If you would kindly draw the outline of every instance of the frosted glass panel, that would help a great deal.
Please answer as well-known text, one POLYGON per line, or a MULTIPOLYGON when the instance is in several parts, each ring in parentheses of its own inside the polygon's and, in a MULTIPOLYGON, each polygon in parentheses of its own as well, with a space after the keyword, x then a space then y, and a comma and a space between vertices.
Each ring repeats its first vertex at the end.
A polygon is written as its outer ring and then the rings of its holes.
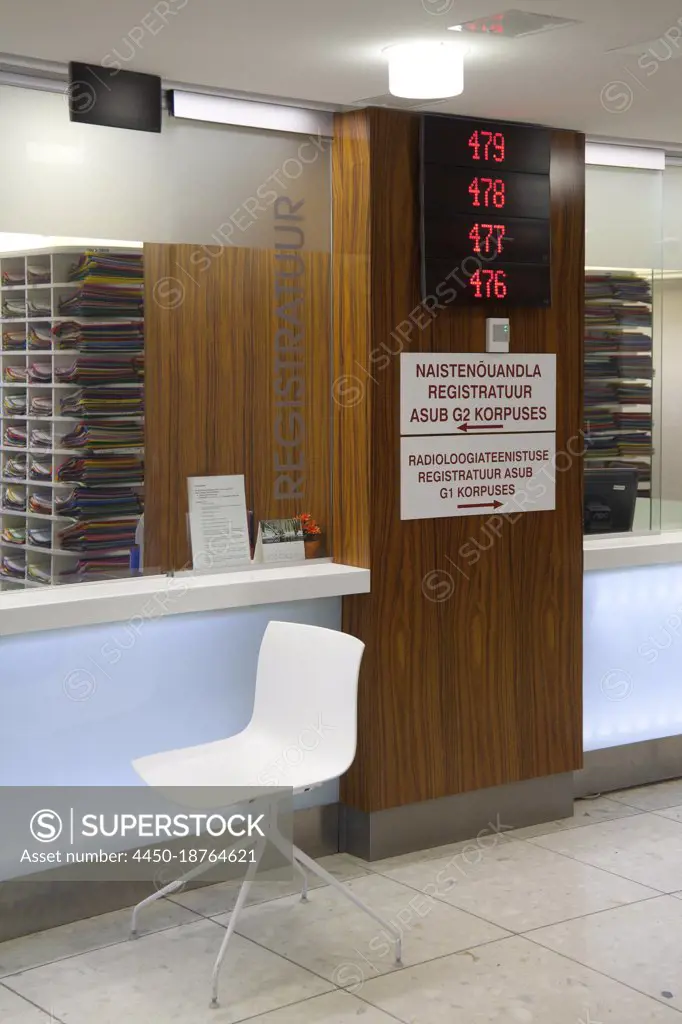
POLYGON ((0 137, 11 142, 11 158, 3 161, 0 195, 0 231, 42 235, 263 247, 273 245, 273 204, 278 194, 305 198, 306 227, 304 248, 328 252, 330 245, 329 140, 180 121, 165 115, 161 135, 70 123, 65 96, 0 86, 0 137))
POLYGON ((662 172, 627 168, 586 166, 586 263, 588 267, 648 269, 661 267, 662 172))

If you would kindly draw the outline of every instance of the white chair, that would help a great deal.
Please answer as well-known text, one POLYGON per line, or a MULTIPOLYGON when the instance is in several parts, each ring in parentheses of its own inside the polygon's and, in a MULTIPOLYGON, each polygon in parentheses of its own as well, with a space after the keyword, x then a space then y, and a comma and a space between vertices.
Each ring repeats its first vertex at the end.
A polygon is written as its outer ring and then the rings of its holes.
MULTIPOLYGON (((267 626, 259 653, 254 707, 251 720, 242 732, 226 739, 197 746, 144 757, 133 762, 134 769, 148 785, 168 789, 176 787, 228 787, 232 789, 277 786, 293 788, 294 793, 305 792, 343 774, 351 766, 356 752, 358 676, 365 644, 345 633, 313 626, 273 621, 267 626)), ((380 924, 394 940, 396 964, 401 965, 401 936, 397 928, 370 908, 350 889, 294 845, 293 864, 303 877, 302 900, 307 901, 306 868, 342 893, 380 924)), ((249 866, 213 969, 211 1006, 217 1008, 219 971, 264 849, 259 843, 255 864, 249 866)), ((183 887, 189 880, 208 868, 201 864, 141 902, 133 911, 132 935, 136 936, 138 915, 144 906, 183 887)))

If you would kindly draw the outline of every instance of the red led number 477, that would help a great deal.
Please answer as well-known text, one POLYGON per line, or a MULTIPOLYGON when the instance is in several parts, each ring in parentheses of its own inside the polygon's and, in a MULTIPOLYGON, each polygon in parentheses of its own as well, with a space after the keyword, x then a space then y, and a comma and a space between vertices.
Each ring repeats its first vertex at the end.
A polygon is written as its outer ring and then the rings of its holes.
POLYGON ((474 288, 475 298, 480 299, 496 299, 500 300, 506 298, 507 292, 506 273, 502 270, 479 269, 470 277, 470 284, 474 288))

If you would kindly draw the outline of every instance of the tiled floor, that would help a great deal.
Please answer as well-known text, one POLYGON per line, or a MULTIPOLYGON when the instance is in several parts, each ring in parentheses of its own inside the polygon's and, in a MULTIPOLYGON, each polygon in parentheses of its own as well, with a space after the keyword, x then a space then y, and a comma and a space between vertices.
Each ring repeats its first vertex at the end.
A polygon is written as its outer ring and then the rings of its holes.
POLYGON ((368 865, 342 854, 325 860, 326 867, 402 930, 405 966, 395 969, 386 933, 330 887, 311 887, 310 903, 301 904, 294 886, 283 882, 255 885, 222 971, 220 1008, 208 1009, 210 974, 236 892, 224 884, 181 895, 150 908, 141 919, 146 933, 134 943, 127 940, 129 912, 118 912, 0 945, 0 1024, 232 1024, 248 1020, 255 1024, 583 1024, 682 1024, 682 784, 681 780, 577 803, 573 818, 368 865))

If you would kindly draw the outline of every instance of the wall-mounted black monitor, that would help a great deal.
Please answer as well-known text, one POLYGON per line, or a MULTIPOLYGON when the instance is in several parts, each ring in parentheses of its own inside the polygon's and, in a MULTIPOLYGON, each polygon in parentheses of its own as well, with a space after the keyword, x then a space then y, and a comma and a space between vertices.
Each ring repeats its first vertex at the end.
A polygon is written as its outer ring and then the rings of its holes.
POLYGON ((422 116, 421 145, 421 202, 422 296, 437 296, 442 304, 496 307, 516 306, 549 307, 551 300, 550 162, 551 150, 550 130, 540 127, 442 115, 422 116))
POLYGON ((157 76, 75 62, 69 64, 69 108, 71 121, 89 124, 157 133, 161 131, 162 93, 161 79, 157 76))

